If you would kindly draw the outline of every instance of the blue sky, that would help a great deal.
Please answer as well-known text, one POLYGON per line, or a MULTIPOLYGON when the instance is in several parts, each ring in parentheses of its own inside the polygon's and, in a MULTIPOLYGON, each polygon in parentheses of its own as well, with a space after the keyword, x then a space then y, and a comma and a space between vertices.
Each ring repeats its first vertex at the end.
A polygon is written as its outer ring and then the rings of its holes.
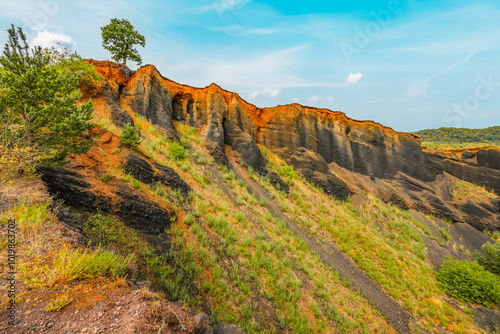
POLYGON ((138 47, 145 64, 154 64, 164 76, 181 83, 202 87, 214 82, 226 89, 237 92, 248 101, 262 107, 296 102, 306 105, 344 111, 350 118, 374 120, 402 132, 447 126, 475 128, 500 125, 500 1, 431 1, 421 0, 399 1, 290 1, 221 0, 119 1, 18 0, 0 4, 0 42, 6 42, 6 29, 13 23, 24 28, 33 44, 47 46, 59 42, 75 49, 85 58, 110 59, 109 53, 101 47, 100 28, 115 17, 128 19, 146 39, 146 48, 138 47))

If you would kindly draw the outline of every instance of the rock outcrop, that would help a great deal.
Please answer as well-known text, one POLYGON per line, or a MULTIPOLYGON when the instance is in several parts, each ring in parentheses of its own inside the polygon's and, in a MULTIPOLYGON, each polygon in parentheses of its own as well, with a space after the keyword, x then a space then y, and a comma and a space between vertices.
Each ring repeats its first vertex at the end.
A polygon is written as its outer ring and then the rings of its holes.
POLYGON ((127 225, 147 234, 158 235, 164 232, 171 224, 171 220, 176 218, 175 210, 158 204, 144 192, 137 191, 128 184, 114 178, 102 178, 106 173, 104 168, 111 163, 117 168, 122 166, 137 179, 147 184, 159 181, 186 196, 191 189, 179 176, 175 171, 166 166, 156 164, 154 169, 148 161, 130 153, 122 147, 123 151, 118 152, 114 150, 121 145, 119 137, 96 125, 88 135, 98 139, 97 143, 86 153, 71 156, 71 162, 62 169, 43 167, 38 170, 49 192, 56 199, 64 201, 65 205, 84 211, 91 212, 99 211, 116 215, 127 225))
MULTIPOLYGON (((133 72, 110 62, 91 61, 104 78, 99 88, 84 90, 84 98, 103 99, 115 114, 113 118, 116 124, 128 122, 119 107, 125 104, 134 112, 148 118, 154 124, 165 131, 171 140, 179 139, 174 122, 182 122, 203 129, 206 147, 218 164, 227 164, 226 148, 230 146, 234 158, 264 175, 268 174, 266 162, 258 146, 264 145, 294 166, 296 171, 338 199, 344 199, 354 192, 370 187, 374 188, 383 199, 404 208, 412 207, 457 222, 472 223, 474 227, 500 229, 499 208, 496 202, 484 205, 451 203, 450 190, 455 182, 463 180, 483 186, 498 193, 500 192, 500 150, 493 148, 449 152, 422 150, 419 138, 411 134, 398 132, 371 121, 358 121, 348 118, 343 112, 307 107, 295 104, 265 108, 259 108, 243 100, 238 94, 226 91, 214 84, 204 88, 195 88, 174 82, 161 76, 154 66, 146 65, 133 72), (344 170, 369 177, 347 183, 344 170), (383 184, 376 180, 384 180, 383 184)), ((274 184, 286 184, 278 175, 269 175, 274 184)))

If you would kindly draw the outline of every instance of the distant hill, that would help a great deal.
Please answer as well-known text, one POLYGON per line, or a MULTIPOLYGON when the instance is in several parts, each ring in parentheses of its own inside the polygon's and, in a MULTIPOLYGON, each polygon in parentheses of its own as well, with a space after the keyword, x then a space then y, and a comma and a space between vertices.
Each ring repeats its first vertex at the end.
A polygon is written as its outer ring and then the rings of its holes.
POLYGON ((412 132, 412 134, 419 136, 422 142, 422 146, 430 148, 451 149, 457 149, 477 147, 488 146, 488 145, 500 147, 500 126, 494 126, 489 128, 481 129, 453 128, 445 128, 421 130, 416 132, 412 132))
POLYGON ((420 137, 422 142, 447 142, 470 143, 500 143, 500 126, 494 126, 489 128, 481 129, 453 128, 445 128, 421 130, 416 132, 411 133, 420 137))

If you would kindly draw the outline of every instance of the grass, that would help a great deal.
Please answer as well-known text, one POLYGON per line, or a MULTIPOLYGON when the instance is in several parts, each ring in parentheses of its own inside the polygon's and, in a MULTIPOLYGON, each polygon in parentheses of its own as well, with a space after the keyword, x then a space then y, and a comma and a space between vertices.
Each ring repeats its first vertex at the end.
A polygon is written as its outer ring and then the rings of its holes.
POLYGON ((110 174, 106 173, 104 174, 99 178, 103 181, 106 182, 110 180, 111 180, 112 176, 110 174))
MULTIPOLYGON (((106 252, 106 248, 117 249, 117 253, 127 254, 124 250, 128 248, 153 282, 174 299, 185 300, 194 310, 210 306, 212 321, 240 324, 249 334, 284 330, 297 333, 330 332, 391 332, 391 328, 375 308, 371 305, 330 267, 326 266, 316 253, 302 240, 296 237, 283 221, 275 217, 269 208, 270 204, 250 194, 243 181, 236 179, 234 172, 223 165, 218 167, 224 183, 210 182, 209 172, 218 173, 212 165, 214 158, 206 158, 202 140, 194 128, 176 123, 185 156, 178 158, 172 153, 179 149, 158 131, 154 131, 149 121, 132 113, 143 140, 137 149, 154 161, 171 167, 193 188, 193 192, 177 210, 185 211, 169 230, 172 250, 164 253, 139 240, 133 241, 129 229, 109 215, 99 214, 90 218, 85 228, 95 243, 102 245, 98 252, 106 252), (267 315, 262 313, 263 305, 279 320, 271 324, 267 315), (202 299, 199 292, 205 293, 202 299)), ((351 204, 335 201, 297 175, 294 170, 267 150, 263 148, 270 167, 284 178, 291 187, 290 199, 285 193, 276 190, 256 173, 250 171, 249 176, 266 188, 279 204, 281 211, 319 240, 337 245, 398 302, 407 306, 415 317, 432 324, 458 324, 457 328, 473 328, 469 316, 432 302, 434 297, 441 302, 443 294, 436 281, 426 256, 420 228, 403 212, 379 202, 371 196, 366 210, 361 210, 351 204)), ((162 187, 150 189, 156 200, 172 204, 174 200, 168 191, 162 187)), ((121 173, 120 178, 140 188, 145 186, 121 173)), ((122 264, 126 258, 115 254, 122 264)), ((60 259, 58 253, 54 253, 54 260, 60 259)), ((66 261, 72 258, 68 250, 66 261)))
POLYGON ((46 307, 44 309, 45 311, 50 312, 55 311, 59 311, 63 309, 70 304, 73 300, 67 293, 64 293, 50 300, 46 307))
POLYGON ((94 279, 103 276, 116 277, 125 274, 129 263, 133 261, 133 257, 122 258, 113 252, 99 248, 92 250, 87 249, 83 250, 76 249, 68 245, 64 245, 63 247, 55 251, 52 255, 53 259, 51 263, 39 268, 32 268, 29 272, 24 267, 24 281, 29 284, 36 286, 40 286, 53 287, 57 285, 68 283, 75 280, 82 279, 94 279))
MULTIPOLYGON (((472 320, 468 315, 454 310, 444 302, 438 304, 432 303, 433 297, 443 300, 445 295, 436 278, 432 266, 428 260, 425 250, 426 246, 419 231, 432 236, 430 229, 407 213, 395 207, 390 207, 369 195, 369 200, 362 211, 355 208, 348 202, 344 203, 333 200, 314 187, 311 186, 299 178, 294 178, 295 186, 291 189, 290 198, 281 199, 280 207, 288 206, 294 214, 290 217, 312 235, 327 243, 336 244, 344 252, 352 258, 367 275, 378 283, 394 298, 401 301, 415 316, 426 319, 427 322, 436 323, 436 315, 442 314, 437 323, 442 326, 453 324, 459 331, 466 332, 468 328, 474 327, 472 320), (312 208, 305 209, 304 203, 312 204, 312 208)), ((451 237, 445 229, 441 229, 441 238, 450 241, 451 237)), ((274 162, 268 165, 273 167, 280 165, 279 159, 273 159, 272 153, 267 156, 274 162)), ((277 192, 269 188, 274 193, 274 197, 279 198, 277 192)))
MULTIPOLYGON (((257 322, 248 306, 243 307, 239 300, 247 301, 253 299, 250 285, 255 285, 259 294, 270 301, 275 309, 282 317, 280 323, 283 327, 285 323, 296 332, 310 332, 320 328, 330 331, 339 326, 345 328, 363 328, 359 319, 363 316, 373 319, 379 317, 372 312, 369 305, 361 306, 365 301, 344 286, 336 273, 324 266, 319 258, 311 253, 306 244, 293 236, 284 223, 270 215, 267 206, 262 206, 256 198, 248 194, 248 190, 239 182, 234 182, 234 173, 221 166, 220 170, 225 176, 226 184, 235 191, 235 201, 244 206, 252 208, 252 219, 242 210, 231 213, 228 209, 228 200, 214 184, 204 190, 203 200, 196 195, 193 203, 199 218, 206 221, 209 234, 205 233, 202 225, 194 223, 186 227, 181 235, 174 234, 176 239, 181 237, 184 247, 186 242, 199 252, 194 252, 193 260, 203 265, 201 288, 212 296, 215 303, 215 318, 221 321, 236 319, 246 330, 261 332, 271 324, 257 322), (345 319, 341 325, 327 317, 328 305, 342 295, 349 301, 341 313, 345 319), (305 270, 311 283, 302 283, 293 273, 297 270, 305 270), (315 296, 316 285, 313 276, 319 276, 318 285, 322 287, 320 292, 311 301, 308 296, 315 296), (216 236, 215 243, 220 245, 212 249, 210 240, 216 236), (359 307, 351 307, 353 299, 359 307), (213 268, 213 278, 210 278, 210 268, 213 268), (294 263, 300 262, 294 270, 294 263), (313 315, 309 320, 308 314, 313 315), (361 309, 361 313, 354 310, 361 309), (314 300, 321 297, 320 301, 314 300)), ((376 328, 384 328, 385 321, 379 319, 371 327, 376 328)))
POLYGON ((444 228, 440 228, 440 233, 443 239, 447 240, 447 241, 451 240, 451 236, 448 231, 444 228))
POLYGON ((422 147, 437 149, 446 150, 452 150, 469 149, 483 147, 493 146, 500 147, 500 143, 486 143, 476 142, 472 143, 450 142, 423 142, 421 143, 422 147))
POLYGON ((500 241, 500 231, 497 230, 491 231, 487 229, 483 231, 486 234, 496 241, 500 241))
POLYGON ((455 184, 451 194, 453 198, 460 200, 470 200, 468 199, 477 200, 486 200, 493 199, 499 197, 493 192, 488 190, 483 186, 478 186, 478 185, 462 181, 455 184))

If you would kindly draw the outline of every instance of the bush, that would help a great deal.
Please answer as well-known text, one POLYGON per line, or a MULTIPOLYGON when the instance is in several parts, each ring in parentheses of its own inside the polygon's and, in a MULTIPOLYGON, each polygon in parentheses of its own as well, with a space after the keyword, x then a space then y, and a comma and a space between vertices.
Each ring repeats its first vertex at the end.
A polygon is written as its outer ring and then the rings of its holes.
POLYGON ((447 293, 457 299, 471 303, 476 303, 488 306, 495 304, 500 303, 500 278, 487 270, 476 261, 464 261, 454 260, 448 256, 445 262, 437 273, 437 278, 447 293))
POLYGON ((101 180, 105 182, 109 181, 112 177, 110 174, 104 173, 106 174, 103 174, 100 178, 101 180))
POLYGON ((184 159, 186 154, 184 146, 183 146, 178 142, 174 141, 169 145, 168 149, 169 157, 173 160, 175 160, 180 161, 184 159))
POLYGON ((14 153, 18 150, 27 150, 29 159, 21 161, 14 160, 14 166, 20 172, 24 171, 23 161, 29 160, 27 167, 38 164, 33 158, 40 158, 48 162, 59 161, 71 152, 77 153, 88 148, 90 143, 79 139, 92 125, 93 104, 91 100, 84 103, 77 103, 82 96, 79 86, 83 77, 98 80, 98 76, 91 65, 87 63, 76 53, 60 52, 53 49, 43 49, 38 46, 31 48, 21 27, 16 29, 13 25, 8 31, 8 41, 0 58, 0 128, 0 144, 14 153))
POLYGON ((487 270, 497 275, 500 275, 500 243, 491 244, 488 242, 482 246, 480 251, 475 251, 474 256, 478 263, 482 266, 487 270))
POLYGON ((123 127, 122 127, 120 135, 122 144, 127 147, 135 151, 142 141, 140 137, 139 131, 133 126, 131 124, 127 124, 123 127))

